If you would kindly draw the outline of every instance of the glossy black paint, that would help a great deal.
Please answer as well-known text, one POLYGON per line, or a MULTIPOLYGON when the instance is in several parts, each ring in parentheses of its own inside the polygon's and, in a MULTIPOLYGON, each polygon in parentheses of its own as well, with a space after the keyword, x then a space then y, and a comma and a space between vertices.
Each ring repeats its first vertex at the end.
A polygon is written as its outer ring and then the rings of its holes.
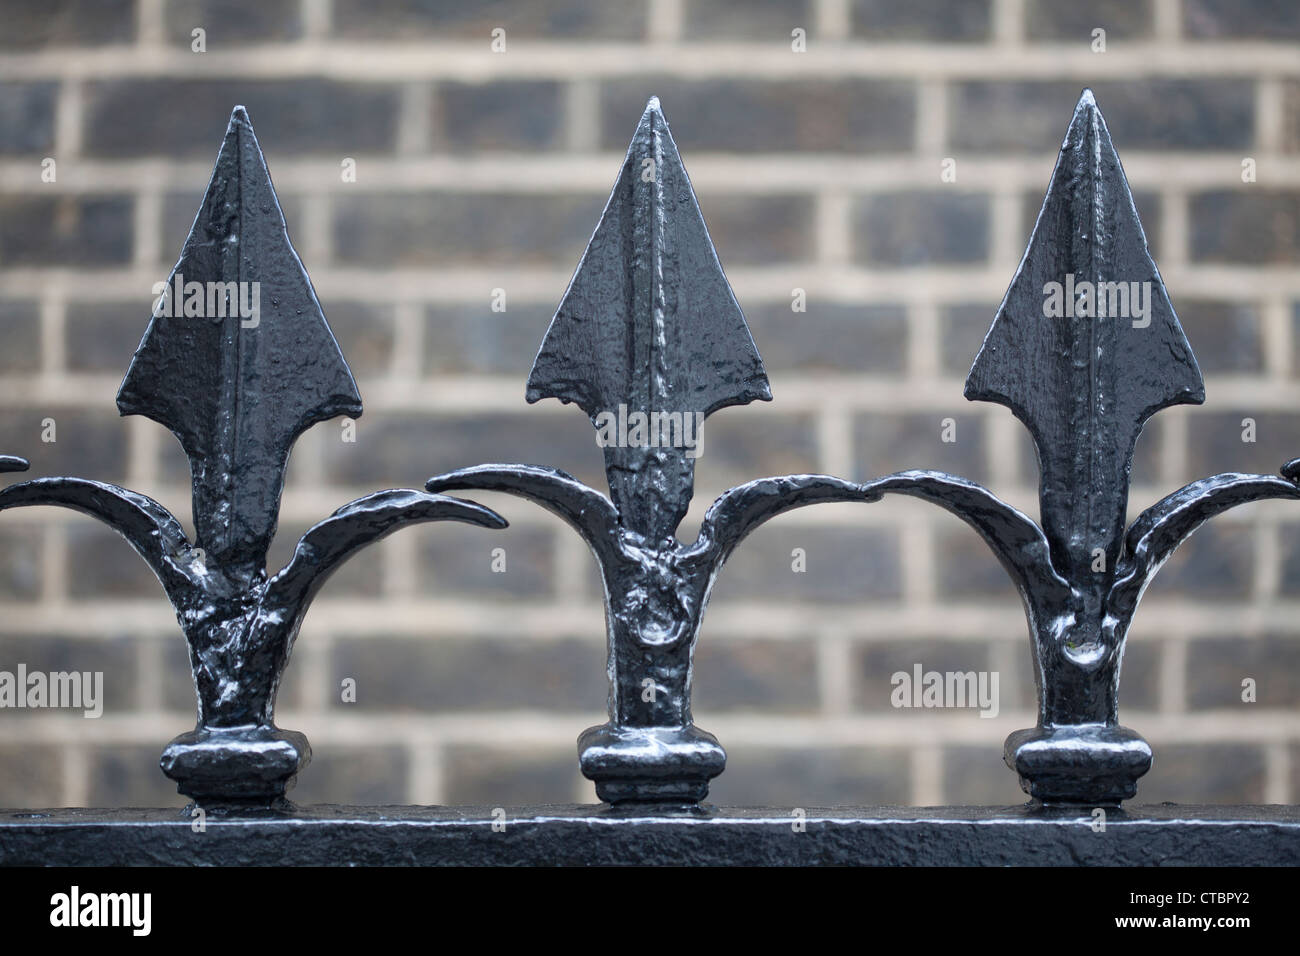
MULTIPOLYGON (((795 475, 763 479, 727 491, 710 507, 696 542, 683 546, 674 536, 693 494, 694 460, 683 442, 657 447, 629 444, 604 446, 609 499, 561 471, 537 465, 482 465, 431 478, 426 490, 480 489, 505 492, 529 499, 564 518, 589 544, 600 566, 604 584, 610 682, 608 723, 586 730, 579 738, 580 766, 603 800, 615 802, 661 801, 690 803, 705 798, 709 780, 723 771, 726 755, 715 737, 692 724, 691 669, 693 651, 713 583, 730 552, 755 526, 784 511, 821 501, 863 501, 874 497, 853 483, 825 475, 795 475)), ((527 383, 528 402, 551 396, 583 408, 599 431, 602 417, 620 412, 681 414, 700 420, 720 408, 771 398, 763 365, 721 266, 657 99, 651 99, 640 121, 605 210, 544 339, 527 383)))
POLYGON ((181 791, 207 806, 272 803, 279 800, 311 757, 306 736, 274 727, 274 697, 309 603, 332 572, 354 552, 409 523, 452 519, 491 528, 505 527, 504 519, 480 505, 410 489, 384 490, 349 503, 304 534, 286 568, 269 577, 265 558, 276 528, 287 458, 294 441, 310 425, 339 415, 360 416, 360 396, 289 238, 262 154, 245 111, 235 108, 198 215, 167 285, 188 290, 190 283, 230 283, 251 302, 251 282, 260 283, 258 315, 241 315, 231 299, 203 300, 191 315, 154 313, 118 395, 119 411, 150 417, 174 432, 190 459, 196 538, 191 543, 179 521, 160 503, 122 487, 82 478, 38 478, 0 491, 0 510, 27 505, 60 505, 95 517, 119 532, 150 565, 174 607, 189 647, 197 697, 197 726, 168 744, 160 765, 181 791))
POLYGON ((1151 766, 1151 749, 1138 733, 1118 725, 1120 667, 1128 629, 1144 589, 1175 548, 1208 519, 1233 506, 1268 498, 1299 498, 1297 462, 1283 466, 1283 477, 1229 473, 1196 481, 1155 503, 1124 532, 1131 464, 1136 438, 1148 417, 1169 405, 1204 402, 1202 377, 1150 254, 1118 157, 1090 90, 1084 92, 1076 108, 1029 246, 967 379, 966 398, 1004 404, 1030 429, 1039 458, 1041 527, 979 485, 949 475, 919 471, 890 476, 863 487, 924 498, 953 512, 976 528, 1012 576, 1027 609, 1039 705, 1038 726, 1010 735, 1003 754, 1027 793, 1046 804, 1115 806, 1136 793, 1136 781, 1151 766), (1065 283, 1148 283, 1147 314, 1054 317, 1044 314, 1049 282, 1065 283))

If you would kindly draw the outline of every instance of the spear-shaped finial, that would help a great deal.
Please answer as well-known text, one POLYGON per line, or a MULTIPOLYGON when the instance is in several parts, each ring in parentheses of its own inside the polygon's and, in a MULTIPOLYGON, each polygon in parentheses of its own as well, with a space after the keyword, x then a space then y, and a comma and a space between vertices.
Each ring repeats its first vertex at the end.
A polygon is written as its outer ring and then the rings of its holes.
POLYGON ((308 276, 291 243, 265 161, 244 107, 234 108, 211 179, 194 222, 119 391, 117 402, 121 414, 143 414, 170 429, 180 440, 191 463, 196 543, 212 562, 232 570, 264 568, 266 552, 275 531, 288 453, 299 435, 311 425, 339 415, 359 416, 363 410, 356 384, 323 315, 308 276))
POLYGON ((772 399, 766 374, 744 318, 721 267, 691 185, 657 98, 651 98, 640 120, 606 207, 541 345, 528 380, 526 396, 530 403, 549 396, 579 405, 600 429, 603 422, 632 437, 604 444, 611 498, 626 528, 657 542, 670 538, 688 508, 693 489, 694 457, 683 441, 662 440, 673 430, 697 429, 705 416, 726 406, 772 399), (647 417, 642 437, 620 425, 638 414, 647 417))
POLYGON ((1091 575, 1099 547, 1110 570, 1117 564, 1123 535, 1131 462, 1138 434, 1149 417, 1166 406, 1205 401, 1201 374, 1152 257, 1125 177, 1105 123, 1090 90, 1085 90, 1078 102, 1025 255, 970 372, 965 389, 966 398, 1005 404, 1030 429, 1037 447, 1041 471, 1041 517, 1056 566, 1064 573, 1091 575))

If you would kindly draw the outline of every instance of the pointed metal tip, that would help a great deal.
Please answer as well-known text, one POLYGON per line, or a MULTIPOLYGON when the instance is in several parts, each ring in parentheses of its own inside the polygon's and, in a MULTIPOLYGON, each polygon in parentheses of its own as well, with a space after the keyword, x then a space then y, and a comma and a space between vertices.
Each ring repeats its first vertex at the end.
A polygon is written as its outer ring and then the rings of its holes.
POLYGON ((230 121, 231 124, 240 123, 247 125, 252 125, 245 106, 241 105, 236 105, 232 110, 230 121))
POLYGON ((648 99, 645 111, 647 113, 656 113, 662 115, 662 110, 659 98, 656 96, 652 96, 648 99))
POLYGON ((1076 110, 1087 108, 1097 108, 1097 106, 1093 92, 1090 88, 1085 88, 1082 93, 1076 106, 1076 110))

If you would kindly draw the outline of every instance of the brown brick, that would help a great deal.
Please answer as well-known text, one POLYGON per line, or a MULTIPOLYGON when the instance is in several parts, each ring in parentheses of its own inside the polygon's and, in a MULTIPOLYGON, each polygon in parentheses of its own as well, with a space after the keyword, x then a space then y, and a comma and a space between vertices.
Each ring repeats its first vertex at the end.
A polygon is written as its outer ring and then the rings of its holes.
POLYGON ((340 688, 342 679, 352 677, 357 681, 357 702, 341 703, 338 693, 332 695, 332 710, 343 712, 390 713, 468 711, 546 710, 564 712, 600 710, 606 697, 605 650, 602 641, 554 640, 545 642, 511 639, 457 638, 403 639, 375 637, 338 639, 333 647, 332 688, 340 688))
POLYGON ((5 226, 0 232, 0 268, 62 266, 72 269, 126 263, 131 257, 132 201, 125 196, 61 195, 0 195, 0 220, 5 226))
POLYGON ((1300 261, 1300 193, 1253 188, 1247 191, 1220 191, 1203 193, 1193 196, 1190 203, 1191 255, 1194 260, 1232 263, 1250 266, 1293 265, 1300 261))
POLYGON ((869 41, 905 41, 910 42, 979 41, 989 38, 991 19, 991 0, 913 0, 907 3, 894 3, 889 0, 852 0, 853 37, 869 41))
POLYGON ((988 257, 990 202, 986 196, 936 192, 892 192, 866 198, 854 204, 855 259, 870 265, 903 267, 976 264, 988 257))
POLYGON ((84 150, 88 155, 119 158, 161 154, 169 157, 214 158, 235 105, 246 105, 273 174, 277 158, 316 154, 356 157, 391 150, 395 147, 399 97, 397 87, 380 83, 347 83, 317 78, 285 80, 215 80, 168 77, 164 79, 129 79, 96 81, 85 84, 84 150))
POLYGON ((689 171, 690 156, 697 152, 897 152, 911 150, 914 141, 915 91, 913 84, 890 80, 802 80, 770 81, 710 79, 690 80, 655 75, 601 84, 601 145, 606 149, 624 151, 650 96, 658 96, 689 171))

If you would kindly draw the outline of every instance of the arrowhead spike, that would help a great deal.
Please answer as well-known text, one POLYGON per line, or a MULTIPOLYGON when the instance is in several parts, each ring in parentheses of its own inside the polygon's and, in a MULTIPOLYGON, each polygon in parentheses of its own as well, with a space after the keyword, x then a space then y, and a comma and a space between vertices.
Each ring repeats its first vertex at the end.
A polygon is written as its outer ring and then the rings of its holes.
MULTIPOLYGON (((604 212, 546 334, 529 377, 526 396, 530 403, 548 396, 579 405, 600 429, 602 420, 633 421, 632 414, 681 413, 697 421, 723 407, 772 398, 766 374, 747 325, 721 267, 694 194, 657 98, 649 99, 604 212)), ((607 447, 605 453, 611 496, 625 524, 658 541, 669 537, 684 515, 692 495, 694 459, 681 447, 607 447)))
POLYGON ((359 416, 362 406, 354 380, 325 319, 302 263, 291 245, 267 167, 245 109, 234 108, 203 202, 117 396, 120 414, 141 414, 171 429, 190 458, 197 545, 207 551, 210 565, 226 567, 233 573, 264 574, 266 549, 275 532, 287 456, 296 438, 311 425, 338 415, 359 416))
POLYGON ((966 398, 1005 404, 1031 431, 1039 453, 1041 516, 1056 568, 1072 580, 1092 580, 1100 587, 1119 559, 1133 450, 1145 420, 1164 407, 1204 402, 1203 378, 1149 251, 1123 170, 1091 91, 1085 90, 1077 105, 1026 252, 966 381, 966 398), (1096 548, 1105 550, 1107 575, 1092 571, 1096 548))

